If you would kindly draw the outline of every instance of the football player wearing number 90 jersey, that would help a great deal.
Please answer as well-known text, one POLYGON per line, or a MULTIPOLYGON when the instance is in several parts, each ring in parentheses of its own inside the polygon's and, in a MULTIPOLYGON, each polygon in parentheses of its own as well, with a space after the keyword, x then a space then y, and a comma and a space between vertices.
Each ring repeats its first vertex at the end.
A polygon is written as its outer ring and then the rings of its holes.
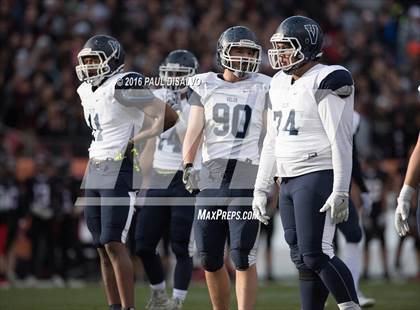
POLYGON ((136 173, 133 168, 134 154, 134 142, 143 140, 158 134, 175 123, 177 119, 176 113, 163 102, 154 97, 150 91, 144 87, 143 75, 132 72, 124 73, 124 51, 117 39, 104 35, 96 35, 88 40, 78 55, 77 75, 82 84, 76 89, 81 99, 87 125, 92 129, 93 140, 89 149, 89 163, 82 186, 85 190, 86 201, 85 216, 88 228, 92 235, 94 244, 97 248, 100 258, 102 275, 108 303, 110 309, 134 309, 134 287, 132 263, 125 244, 135 208, 136 195, 133 184, 133 177, 136 173))
MULTIPOLYGON (((193 197, 185 188, 182 181, 182 141, 185 134, 190 106, 188 102, 189 93, 186 84, 188 78, 196 74, 198 67, 198 61, 192 53, 186 50, 175 50, 170 53, 159 68, 160 76, 165 86, 154 91, 154 95, 171 106, 179 114, 179 121, 176 125, 149 142, 145 150, 146 154, 149 150, 153 160, 150 179, 146 196, 146 202, 137 215, 135 239, 136 239, 136 252, 141 259, 150 283, 151 297, 147 309, 180 309, 186 297, 192 274, 193 263, 192 259, 193 253, 192 249, 194 240, 191 234, 194 214, 194 204, 181 201, 193 197), (166 292, 166 282, 160 257, 156 250, 158 243, 169 227, 169 238, 172 250, 176 258, 173 286, 173 296, 169 301, 166 292), (163 201, 158 204, 150 203, 158 197, 163 201)), ((197 156, 197 162, 201 165, 201 156, 197 156)))
POLYGON ((271 39, 274 48, 267 51, 272 68, 281 70, 272 79, 269 92, 271 105, 267 113, 267 134, 264 142, 254 194, 253 208, 262 220, 265 220, 267 195, 275 176, 281 177, 279 208, 286 241, 290 245, 291 257, 299 272, 302 309, 323 309, 329 292, 333 295, 340 309, 360 309, 351 273, 343 262, 334 255, 333 240, 336 224, 348 219, 349 191, 352 167, 352 135, 354 96, 354 88, 351 74, 345 68, 335 65, 329 66, 318 63, 322 53, 323 35, 319 25, 311 19, 303 16, 292 16, 283 21, 271 39))
POLYGON ((183 180, 188 190, 192 191, 193 185, 191 176, 196 151, 202 142, 203 163, 200 173, 199 192, 196 197, 196 212, 194 220, 194 233, 198 252, 203 266, 212 303, 214 309, 228 309, 230 302, 229 294, 230 288, 229 278, 224 265, 223 257, 226 240, 229 235, 232 260, 236 268, 236 289, 238 309, 254 309, 257 288, 256 259, 256 252, 259 228, 259 222, 253 218, 250 199, 259 161, 259 141, 263 126, 263 119, 270 78, 258 72, 261 61, 261 46, 257 44, 255 34, 245 27, 236 26, 228 29, 220 36, 217 48, 217 58, 223 73, 208 72, 193 77, 202 83, 190 83, 193 92, 190 98, 191 107, 186 135, 183 146, 184 175, 183 180), (219 214, 210 218, 209 214, 219 214))

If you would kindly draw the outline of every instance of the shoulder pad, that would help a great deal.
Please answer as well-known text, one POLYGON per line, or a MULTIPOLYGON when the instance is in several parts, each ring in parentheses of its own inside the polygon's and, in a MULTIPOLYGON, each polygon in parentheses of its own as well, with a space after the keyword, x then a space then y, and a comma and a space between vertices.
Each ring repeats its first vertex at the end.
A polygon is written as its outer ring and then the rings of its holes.
POLYGON ((341 98, 345 98, 351 95, 353 91, 353 80, 351 75, 349 71, 348 71, 343 68, 339 68, 326 74, 320 82, 315 94, 315 97, 318 103, 329 94, 333 94, 341 98))
POLYGON ((87 89, 88 89, 89 86, 90 88, 90 84, 89 84, 85 82, 83 82, 83 83, 79 85, 77 89, 77 93, 80 95, 87 89))
POLYGON ((195 75, 194 76, 189 78, 188 87, 196 93, 201 97, 205 97, 208 89, 216 82, 217 77, 215 73, 211 72, 206 72, 208 73, 203 73, 195 75))

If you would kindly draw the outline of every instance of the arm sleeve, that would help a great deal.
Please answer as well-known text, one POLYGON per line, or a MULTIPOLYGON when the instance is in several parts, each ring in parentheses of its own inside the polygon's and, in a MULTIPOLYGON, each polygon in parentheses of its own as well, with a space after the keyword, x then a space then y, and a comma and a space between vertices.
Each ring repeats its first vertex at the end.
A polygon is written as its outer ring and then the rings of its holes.
POLYGON ((153 103, 154 99, 156 98, 153 94, 151 90, 147 88, 144 84, 144 78, 141 74, 135 73, 129 73, 122 77, 116 82, 115 87, 114 94, 114 98, 121 104, 128 107, 141 107, 153 103))
POLYGON ((269 102, 269 97, 267 94, 267 104, 268 108, 267 113, 267 132, 265 136, 261 153, 259 167, 256 180, 255 187, 255 191, 261 191, 268 194, 274 181, 275 176, 277 171, 276 162, 275 152, 276 134, 276 129, 273 123, 273 113, 270 101, 269 102))
POLYGON ((316 95, 318 102, 318 111, 323 125, 331 145, 333 173, 334 174, 333 191, 340 192, 349 192, 352 170, 353 138, 352 140, 353 126, 354 94, 353 82, 349 72, 345 70, 338 70, 332 72, 321 82, 316 95))

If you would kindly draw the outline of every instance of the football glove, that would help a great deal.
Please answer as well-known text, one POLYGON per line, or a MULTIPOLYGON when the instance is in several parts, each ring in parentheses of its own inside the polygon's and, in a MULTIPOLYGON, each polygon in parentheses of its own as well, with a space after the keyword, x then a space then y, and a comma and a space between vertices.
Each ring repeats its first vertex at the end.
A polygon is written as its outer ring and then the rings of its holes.
POLYGON ((400 192, 399 196, 397 200, 397 208, 396 208, 394 221, 395 227, 400 237, 404 236, 408 233, 409 229, 408 220, 409 212, 411 204, 411 200, 412 196, 415 191, 415 189, 405 183, 400 192))
POLYGON ((190 193, 192 193, 194 189, 193 181, 192 178, 193 168, 193 164, 189 163, 187 164, 186 164, 183 171, 183 175, 182 180, 184 184, 186 190, 190 193))
POLYGON ((322 208, 318 212, 325 212, 330 209, 331 211, 331 217, 332 223, 338 224, 344 221, 347 221, 349 213, 349 194, 346 192, 332 192, 322 208))
POLYGON ((266 211, 267 201, 267 196, 264 192, 258 191, 254 191, 254 197, 252 203, 252 208, 254 217, 256 218, 265 225, 268 225, 268 222, 270 218, 266 211))

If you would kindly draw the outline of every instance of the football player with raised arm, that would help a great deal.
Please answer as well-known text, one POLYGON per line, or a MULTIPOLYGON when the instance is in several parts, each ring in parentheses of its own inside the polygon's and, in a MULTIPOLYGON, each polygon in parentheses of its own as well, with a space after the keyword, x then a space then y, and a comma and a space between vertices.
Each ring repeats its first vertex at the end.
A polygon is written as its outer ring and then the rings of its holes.
MULTIPOLYGON (((417 143, 410 157, 407 170, 404 181, 404 184, 400 192, 399 196, 397 200, 397 208, 396 208, 394 221, 397 232, 401 237, 406 235, 409 231, 408 218, 411 204, 411 200, 414 193, 418 187, 420 180, 420 135, 419 135, 417 143)), ((420 195, 419 197, 419 203, 417 209, 417 230, 420 236, 420 195)), ((417 90, 420 94, 420 85, 417 90)))
POLYGON ((190 98, 191 107, 188 126, 183 146, 184 173, 183 178, 187 189, 192 191, 193 187, 192 176, 194 159, 198 148, 202 143, 203 163, 200 173, 199 192, 196 197, 196 212, 194 220, 194 233, 198 252, 205 271, 206 280, 213 308, 220 310, 230 308, 230 281, 223 259, 226 240, 230 236, 230 253, 236 269, 236 293, 238 309, 254 309, 257 289, 256 255, 259 227, 259 222, 253 218, 251 203, 253 186, 257 171, 259 159, 259 148, 258 143, 263 127, 263 119, 270 78, 258 72, 261 61, 261 46, 257 44, 255 34, 245 27, 237 26, 228 29, 220 36, 217 47, 217 57, 222 73, 209 72, 194 76, 202 83, 191 87, 193 92, 190 98), (221 216, 209 217, 217 213, 221 216))
POLYGON ((311 310, 324 309, 324 304, 329 292, 333 295, 340 309, 360 309, 351 273, 345 264, 334 254, 333 241, 336 224, 346 220, 348 216, 349 192, 352 168, 352 134, 354 95, 354 89, 352 77, 348 70, 338 65, 327 66, 319 63, 322 52, 323 33, 319 25, 312 19, 301 16, 293 16, 284 20, 270 40, 274 47, 267 52, 272 68, 281 70, 272 79, 269 93, 271 105, 267 113, 267 134, 264 141, 254 195, 253 208, 259 219, 265 224, 268 219, 266 208, 267 194, 275 176, 281 177, 279 208, 286 241, 289 245, 292 259, 298 269, 302 308, 311 310))
POLYGON ((154 95, 171 106, 179 115, 180 120, 175 126, 158 136, 148 147, 152 146, 154 153, 151 172, 151 179, 146 196, 152 199, 158 197, 164 200, 161 205, 146 202, 137 215, 136 230, 136 252, 142 260, 144 268, 150 282, 151 297, 146 309, 181 309, 186 296, 192 273, 193 238, 191 233, 194 216, 194 203, 184 204, 178 201, 183 198, 194 198, 186 189, 182 181, 182 142, 185 134, 190 106, 188 102, 188 94, 187 79, 197 73, 198 61, 192 53, 186 50, 175 50, 170 53, 159 68, 159 74, 165 86, 153 91, 154 95), (156 250, 157 245, 169 227, 171 248, 176 258, 172 299, 168 300, 166 292, 166 284, 164 272, 160 257, 156 250))
POLYGON ((141 141, 153 136, 174 125, 178 114, 163 102, 154 97, 150 90, 145 88, 142 74, 131 72, 124 73, 124 51, 117 39, 104 35, 97 35, 90 38, 78 54, 77 76, 82 83, 77 90, 81 100, 87 125, 92 129, 93 139, 89 149, 89 162, 82 186, 85 190, 86 207, 84 211, 87 225, 99 254, 103 281, 109 308, 115 310, 134 309, 134 278, 131 259, 125 244, 135 208, 136 195, 133 180, 137 173, 133 158, 135 154, 134 142, 141 141))

